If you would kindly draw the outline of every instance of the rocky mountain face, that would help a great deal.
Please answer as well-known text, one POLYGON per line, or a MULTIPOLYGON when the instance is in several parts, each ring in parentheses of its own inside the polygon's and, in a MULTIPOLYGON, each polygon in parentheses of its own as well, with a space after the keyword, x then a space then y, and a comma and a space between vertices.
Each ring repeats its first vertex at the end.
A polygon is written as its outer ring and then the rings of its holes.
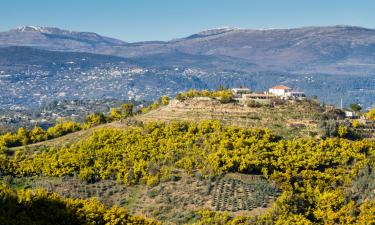
MULTIPOLYGON (((47 27, 24 26, 5 32, 0 32, 0 86, 13 80, 21 81, 27 71, 36 86, 45 73, 59 80, 63 80, 62 76, 74 76, 75 84, 84 78, 87 72, 98 79, 91 78, 79 87, 99 98, 103 96, 126 97, 130 94, 141 98, 145 97, 150 99, 161 94, 170 94, 190 88, 215 88, 220 85, 233 86, 246 85, 257 91, 267 90, 269 86, 280 83, 305 91, 309 95, 317 95, 322 101, 337 104, 340 98, 344 97, 344 103, 359 102, 366 106, 375 105, 375 100, 371 100, 375 90, 375 30, 366 28, 346 26, 320 27, 311 27, 292 29, 279 29, 261 30, 226 28, 208 30, 183 38, 166 41, 156 41, 129 43, 88 32, 76 32, 47 27), (100 92, 90 89, 100 87, 101 83, 108 90, 100 92), (115 81, 116 91, 112 93, 109 84, 115 81), (20 46, 29 48, 13 48, 8 46, 20 46), (141 90, 148 90, 144 96, 141 90), (142 83, 148 86, 142 89, 142 83), (139 71, 143 71, 139 77, 139 71), (100 78, 106 81, 101 82, 100 78)), ((18 87, 16 83, 11 83, 13 87, 18 87)), ((77 92, 74 96, 84 96, 77 92)), ((53 98, 54 94, 50 91, 49 95, 53 98)), ((73 84, 66 82, 67 87, 73 84)), ((93 96, 83 95, 88 98, 93 96)))

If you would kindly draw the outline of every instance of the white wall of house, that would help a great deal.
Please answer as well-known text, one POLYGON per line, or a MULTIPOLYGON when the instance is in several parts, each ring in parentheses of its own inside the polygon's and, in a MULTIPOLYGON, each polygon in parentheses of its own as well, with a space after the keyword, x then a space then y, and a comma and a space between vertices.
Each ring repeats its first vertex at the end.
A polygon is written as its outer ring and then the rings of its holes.
POLYGON ((273 88, 269 89, 269 92, 278 96, 285 96, 287 92, 291 91, 287 89, 271 89, 273 88))

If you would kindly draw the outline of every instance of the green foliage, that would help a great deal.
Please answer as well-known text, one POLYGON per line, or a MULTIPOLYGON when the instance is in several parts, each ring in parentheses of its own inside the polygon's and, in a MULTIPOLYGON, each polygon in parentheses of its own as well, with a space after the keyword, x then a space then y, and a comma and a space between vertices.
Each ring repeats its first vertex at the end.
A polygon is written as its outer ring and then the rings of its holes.
POLYGON ((355 103, 351 104, 349 105, 351 106, 349 106, 351 110, 353 110, 355 112, 359 112, 363 109, 362 108, 359 104, 353 104, 355 103))
POLYGON ((95 181, 95 173, 92 168, 88 167, 85 167, 80 170, 78 175, 79 179, 80 179, 89 183, 91 183, 95 181))
POLYGON ((224 104, 224 103, 228 103, 232 101, 233 101, 233 95, 231 91, 227 89, 222 89, 217 91, 213 91, 205 90, 201 91, 192 89, 184 93, 179 93, 176 97, 177 100, 182 101, 183 101, 190 98, 197 97, 207 97, 215 99, 219 99, 220 102, 224 104))
POLYGON ((323 130, 324 134, 324 137, 336 137, 338 134, 338 123, 334 120, 328 120, 326 121, 322 121, 320 125, 320 126, 323 130))
POLYGON ((190 172, 199 169, 206 174, 220 174, 228 170, 239 171, 260 171, 257 161, 245 163, 247 153, 251 151, 255 152, 259 149, 264 148, 277 139, 271 132, 257 129, 242 129, 231 127, 224 127, 218 122, 205 121, 198 124, 183 122, 175 122, 170 124, 150 123, 146 124, 142 127, 130 127, 124 130, 116 129, 102 129, 95 131, 91 137, 69 147, 64 147, 60 150, 52 149, 30 158, 21 156, 27 153, 19 152, 19 156, 14 159, 15 172, 20 175, 33 175, 42 174, 48 176, 57 176, 70 175, 81 170, 83 179, 89 181, 92 176, 102 179, 113 177, 128 184, 143 182, 152 185, 167 177, 171 177, 169 173, 171 167, 177 167, 190 172), (236 160, 230 159, 235 155, 236 160), (87 177, 87 168, 90 172, 87 177), (237 149, 233 152, 233 148, 237 149))
POLYGON ((98 113, 90 114, 86 117, 84 125, 73 121, 62 121, 49 128, 48 128, 47 132, 40 127, 35 127, 31 130, 27 130, 23 128, 18 129, 17 133, 7 133, 0 136, 0 146, 2 146, 0 149, 6 147, 14 147, 36 143, 55 138, 60 137, 64 135, 78 131, 84 128, 88 128, 102 124, 113 120, 117 120, 128 117, 133 115, 133 104, 124 104, 117 108, 113 108, 111 111, 109 116, 104 115, 103 113, 98 113))
POLYGON ((82 125, 76 122, 69 121, 63 122, 65 121, 59 123, 45 131, 40 127, 35 127, 30 131, 23 128, 19 128, 18 132, 13 134, 11 133, 7 133, 0 136, 0 149, 7 147, 15 147, 39 142, 55 138, 77 131, 82 129, 82 125))
POLYGON ((85 127, 88 128, 102 124, 106 123, 107 121, 107 117, 102 113, 96 113, 92 114, 89 114, 85 119, 85 127))
POLYGON ((133 105, 131 104, 122 104, 120 107, 116 108, 112 108, 110 112, 109 118, 106 120, 119 120, 125 118, 126 118, 133 115, 133 105))
POLYGON ((162 105, 168 105, 170 100, 168 96, 162 96, 161 99, 161 101, 160 101, 162 105))
POLYGON ((62 122, 55 125, 56 126, 50 127, 47 131, 47 135, 48 139, 56 138, 64 135, 78 131, 82 129, 82 125, 76 122, 70 121, 65 121, 67 122, 62 122))
POLYGON ((122 208, 116 207, 108 208, 95 199, 84 200, 65 198, 63 198, 55 194, 49 194, 42 190, 37 190, 33 191, 28 189, 27 190, 13 191, 0 184, 0 220, 2 225, 11 225, 15 224, 24 225, 38 225, 61 224, 79 225, 84 224, 110 225, 129 224, 144 224, 155 225, 160 223, 137 216, 133 216, 129 214, 122 208))
MULTIPOLYGON (((115 179, 126 184, 147 184, 152 186, 167 178, 171 178, 173 170, 183 170, 190 174, 199 173, 208 176, 224 174, 230 172, 237 172, 249 174, 261 174, 275 182, 283 192, 269 213, 256 219, 241 217, 234 219, 225 214, 218 214, 206 211, 201 214, 202 224, 240 224, 244 221, 265 224, 351 224, 373 218, 366 210, 372 210, 374 199, 356 203, 356 198, 346 193, 346 187, 352 185, 352 181, 363 168, 374 165, 375 151, 375 143, 367 140, 355 141, 339 138, 327 138, 323 140, 301 139, 281 140, 268 130, 239 128, 222 126, 218 121, 204 121, 199 123, 180 122, 162 123, 147 123, 141 126, 123 128, 125 129, 108 128, 97 129, 91 136, 75 144, 58 149, 54 148, 30 156, 28 152, 19 151, 11 158, 5 158, 5 173, 16 176, 42 175, 47 176, 61 176, 78 174, 81 179, 91 182, 101 179, 115 179)), ((338 129, 338 134, 343 134, 347 132, 338 129)), ((363 187, 357 184, 358 189, 363 187)), ((262 186, 262 190, 268 189, 262 186)))
POLYGON ((160 106, 164 106, 169 104, 169 98, 168 96, 164 96, 162 97, 157 100, 152 104, 147 107, 145 107, 140 110, 141 113, 146 113, 150 111, 150 110, 154 110, 159 108, 160 106))
POLYGON ((23 128, 19 128, 17 133, 16 137, 19 143, 23 144, 21 145, 26 145, 30 143, 30 141, 29 132, 27 131, 23 128))
POLYGON ((375 120, 375 109, 371 109, 367 114, 367 117, 371 120, 375 120))
POLYGON ((357 120, 353 120, 352 123, 352 127, 355 128, 359 128, 365 126, 357 120))
POLYGON ((199 222, 195 224, 200 225, 212 224, 219 225, 223 225, 227 224, 230 220, 231 218, 229 213, 219 213, 207 210, 202 210, 198 212, 199 218, 199 222))
POLYGON ((344 138, 348 136, 349 132, 347 127, 345 126, 340 125, 338 129, 338 133, 339 137, 344 138))
POLYGON ((8 147, 12 147, 22 145, 22 143, 24 136, 23 136, 21 140, 17 134, 18 133, 14 134, 8 132, 8 133, 5 134, 0 136, 0 146, 3 146, 3 148, 8 147))
POLYGON ((34 127, 30 132, 29 134, 30 140, 33 143, 35 143, 43 141, 47 139, 47 135, 45 131, 42 128, 38 127, 34 127))

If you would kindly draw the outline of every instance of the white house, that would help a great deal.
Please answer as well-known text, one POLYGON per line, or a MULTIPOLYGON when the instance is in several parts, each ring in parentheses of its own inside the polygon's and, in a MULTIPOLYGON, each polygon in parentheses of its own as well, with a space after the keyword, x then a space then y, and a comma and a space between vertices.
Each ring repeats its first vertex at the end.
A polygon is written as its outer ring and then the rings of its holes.
POLYGON ((287 95, 287 93, 292 92, 292 89, 289 87, 282 85, 279 85, 275 86, 269 89, 269 93, 271 93, 277 96, 282 97, 286 97, 287 95))
POLYGON ((299 99, 301 100, 307 97, 304 92, 294 91, 293 92, 292 88, 282 85, 278 85, 269 89, 269 93, 273 94, 284 99, 299 99))
POLYGON ((246 94, 251 93, 251 90, 248 88, 232 88, 231 90, 233 94, 246 94))
POLYGON ((356 113, 352 111, 346 110, 345 112, 345 116, 346 118, 350 118, 353 119, 358 118, 357 114, 356 113))
POLYGON ((232 88, 231 91, 233 94, 235 99, 238 98, 242 98, 243 93, 244 94, 248 94, 252 92, 251 91, 249 88, 232 88))

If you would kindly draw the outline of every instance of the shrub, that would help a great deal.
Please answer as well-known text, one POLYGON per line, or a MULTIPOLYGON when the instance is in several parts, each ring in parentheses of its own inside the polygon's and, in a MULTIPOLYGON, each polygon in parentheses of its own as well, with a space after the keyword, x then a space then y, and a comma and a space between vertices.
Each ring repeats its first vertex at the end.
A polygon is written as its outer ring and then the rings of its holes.
POLYGON ((252 100, 248 102, 247 105, 249 107, 257 108, 262 106, 260 103, 254 100, 252 100))
POLYGON ((373 120, 375 120, 375 109, 371 109, 367 114, 368 119, 373 120))

